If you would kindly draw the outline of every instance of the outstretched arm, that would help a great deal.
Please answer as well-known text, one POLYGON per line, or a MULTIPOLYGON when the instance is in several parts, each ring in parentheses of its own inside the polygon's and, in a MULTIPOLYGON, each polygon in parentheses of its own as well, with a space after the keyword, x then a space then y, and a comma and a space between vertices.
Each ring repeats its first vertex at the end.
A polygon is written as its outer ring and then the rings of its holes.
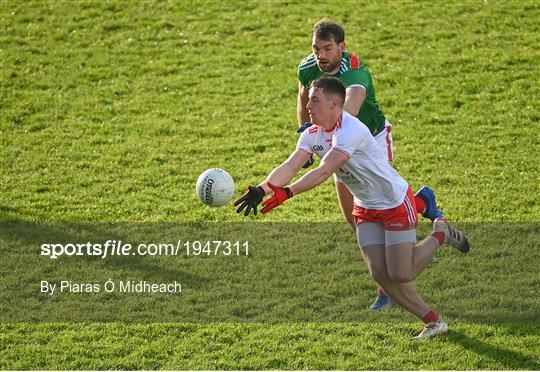
POLYGON ((289 186, 293 196, 313 188, 321 184, 327 179, 345 163, 349 159, 348 155, 335 149, 331 149, 324 157, 318 167, 308 172, 296 182, 289 186))
POLYGON ((236 212, 240 214, 243 210, 245 217, 249 215, 252 210, 255 215, 257 214, 257 207, 261 202, 264 196, 273 192, 273 189, 268 185, 273 183, 280 186, 284 186, 295 176, 305 163, 310 154, 304 150, 296 149, 289 157, 286 161, 276 168, 269 174, 264 182, 257 186, 249 185, 247 192, 233 204, 238 207, 236 212))
POLYGON ((266 213, 280 205, 286 200, 297 194, 306 191, 319 185, 327 179, 349 159, 348 155, 332 148, 325 156, 322 160, 320 166, 307 173, 301 178, 290 186, 288 187, 282 187, 275 185, 270 182, 266 184, 272 190, 274 194, 262 203, 263 207, 262 212, 266 213))
POLYGON ((278 186, 284 186, 289 183, 292 178, 297 174, 308 159, 310 155, 309 153, 301 149, 296 149, 289 157, 289 158, 285 161, 279 166, 274 169, 267 177, 264 182, 259 185, 265 190, 265 194, 269 194, 273 192, 271 188, 268 185, 268 183, 278 186))

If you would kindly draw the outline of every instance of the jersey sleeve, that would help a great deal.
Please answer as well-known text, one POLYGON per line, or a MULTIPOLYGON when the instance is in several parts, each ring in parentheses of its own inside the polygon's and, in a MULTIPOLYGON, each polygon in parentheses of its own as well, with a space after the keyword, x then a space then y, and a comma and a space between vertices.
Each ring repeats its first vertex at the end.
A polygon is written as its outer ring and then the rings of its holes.
POLYGON ((313 154, 311 137, 309 133, 309 130, 305 130, 300 136, 297 143, 296 149, 301 149, 309 153, 309 154, 313 154))
POLYGON ((342 81, 346 88, 357 86, 363 86, 367 90, 370 83, 370 79, 367 73, 364 69, 357 69, 353 70, 349 70, 342 75, 340 80, 342 81))
POLYGON ((297 68, 297 76, 298 80, 304 87, 309 88, 311 81, 315 79, 314 73, 314 69, 316 69, 316 61, 315 57, 312 52, 302 60, 299 64, 297 68))
POLYGON ((365 125, 357 121, 341 128, 334 134, 332 142, 332 148, 345 154, 350 158, 355 151, 359 148, 367 145, 367 141, 371 140, 371 134, 365 125))
POLYGON ((298 80, 303 86, 307 88, 308 86, 308 81, 305 70, 300 69, 301 65, 299 65, 297 69, 297 76, 298 80))

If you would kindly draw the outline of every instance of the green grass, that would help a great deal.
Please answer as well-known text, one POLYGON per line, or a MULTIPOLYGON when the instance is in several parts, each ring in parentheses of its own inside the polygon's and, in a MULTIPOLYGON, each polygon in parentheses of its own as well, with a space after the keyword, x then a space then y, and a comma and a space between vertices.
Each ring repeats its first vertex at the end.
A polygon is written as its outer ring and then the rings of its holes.
MULTIPOLYGON (((5 1, 0 8, 0 183, 0 293, 1 299, 0 368, 10 369, 540 369, 538 253, 539 222, 538 139, 540 80, 540 7, 536 1, 392 2, 355 3, 251 2, 117 2, 5 1), (415 189, 426 183, 436 189, 443 210, 473 236, 473 252, 463 259, 444 249, 416 285, 450 322, 450 336, 432 343, 414 344, 408 340, 419 324, 400 310, 374 315, 365 310, 373 296, 373 286, 341 217, 331 182, 293 199, 267 216, 255 218, 263 231, 269 222, 301 222, 289 236, 276 235, 267 241, 283 241, 284 247, 265 246, 262 233, 253 238, 268 253, 267 278, 257 259, 232 261, 227 284, 238 274, 238 282, 264 284, 269 291, 256 299, 237 301, 242 312, 235 319, 231 304, 222 304, 226 322, 196 318, 188 305, 179 309, 188 317, 175 319, 170 299, 115 299, 116 315, 129 314, 122 301, 146 316, 140 322, 76 323, 77 305, 89 306, 82 298, 49 300, 33 294, 32 286, 44 277, 57 278, 70 274, 105 280, 109 273, 167 280, 180 275, 194 290, 182 295, 186 305, 190 296, 203 303, 201 314, 207 314, 220 292, 214 279, 223 260, 191 260, 188 269, 180 270, 170 261, 148 258, 104 261, 67 259, 46 263, 38 254, 38 244, 48 238, 63 240, 104 237, 111 231, 103 222, 119 223, 112 232, 129 238, 128 222, 182 222, 243 222, 231 206, 215 209, 203 207, 194 194, 195 179, 208 167, 221 167, 232 173, 239 191, 260 180, 295 148, 296 63, 310 51, 310 26, 325 15, 345 25, 349 49, 361 56, 373 73, 380 106, 394 126, 397 168, 415 189), (287 295, 281 286, 290 277, 301 277, 291 288, 298 291, 285 318, 273 301, 287 295), (338 233, 305 236, 306 227, 315 222, 332 222, 338 233), (39 320, 47 308, 72 320, 39 320), (305 322, 300 322, 304 307, 315 306, 305 322), (330 287, 312 286, 329 278, 336 280, 330 287), (152 325, 151 310, 166 318, 152 325), (269 309, 269 318, 263 320, 258 306, 269 309), (304 265, 320 271, 310 277, 304 265), (21 303, 15 312, 12 303, 21 303)), ((238 285, 226 293, 237 300, 247 285, 238 285)), ((151 237, 160 237, 154 225, 150 225, 151 237)))
POLYGON ((425 369, 483 369, 523 369, 538 370, 539 364, 534 347, 538 347, 538 325, 509 324, 487 325, 456 325, 450 336, 427 343, 413 343, 408 340, 418 330, 416 325, 386 325, 378 327, 368 324, 317 323, 303 324, 185 324, 104 324, 70 325, 64 324, 12 325, 3 327, 1 339, 9 338, 9 345, 4 352, 2 368, 21 369, 46 369, 52 366, 61 366, 65 369, 312 369, 337 369, 341 370, 358 369, 425 369))
MULTIPOLYGON (((0 232, 0 243, 5 247, 0 269, 7 274, 0 282, 0 322, 166 322, 182 321, 191 322, 354 322, 381 323, 414 321, 413 316, 399 309, 376 314, 363 306, 373 299, 373 287, 366 267, 362 261, 353 235, 345 223, 325 223, 303 224, 284 223, 156 224, 51 224, 3 223, 0 232), (188 238, 193 240, 226 239, 250 242, 247 256, 244 248, 230 256, 188 255, 183 249, 178 256, 76 257, 60 257, 54 260, 40 255, 41 243, 100 242, 112 239, 126 243, 171 242, 188 238), (182 295, 158 294, 119 293, 119 282, 128 280, 155 283, 181 282, 183 289, 182 295), (64 279, 76 283, 97 283, 102 291, 95 293, 40 293, 40 280, 57 284, 64 279), (117 290, 111 294, 102 290, 109 279, 116 283, 117 290), (313 242, 314 230, 320 237, 313 242)), ((540 315, 540 304, 535 293, 540 284, 540 278, 534 275, 539 257, 537 241, 538 229, 534 224, 460 224, 478 248, 465 256, 450 248, 441 248, 430 269, 414 282, 427 301, 451 323, 464 322, 482 323, 535 322, 540 315), (515 285, 520 285, 520 296, 516 296, 515 285), (491 273, 486 281, 485 272, 491 273)), ((421 226, 420 236, 427 235, 430 226, 426 223, 421 226)))

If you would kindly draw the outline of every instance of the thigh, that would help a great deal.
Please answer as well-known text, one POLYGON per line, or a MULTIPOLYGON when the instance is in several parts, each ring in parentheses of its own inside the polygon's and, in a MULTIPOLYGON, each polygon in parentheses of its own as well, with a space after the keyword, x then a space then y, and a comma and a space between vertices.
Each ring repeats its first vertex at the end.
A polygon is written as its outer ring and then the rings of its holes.
POLYGON ((368 265, 372 274, 377 274, 384 275, 386 272, 385 245, 384 229, 383 225, 379 223, 369 222, 362 222, 356 227, 358 244, 360 248, 364 259, 368 265))
MULTIPOLYGON (((385 247, 386 267, 388 275, 393 281, 400 282, 407 282, 411 280, 413 258, 413 254, 415 243, 411 242, 404 242, 391 245, 385 247)), ((391 232, 394 233, 402 233, 400 232, 391 232)))

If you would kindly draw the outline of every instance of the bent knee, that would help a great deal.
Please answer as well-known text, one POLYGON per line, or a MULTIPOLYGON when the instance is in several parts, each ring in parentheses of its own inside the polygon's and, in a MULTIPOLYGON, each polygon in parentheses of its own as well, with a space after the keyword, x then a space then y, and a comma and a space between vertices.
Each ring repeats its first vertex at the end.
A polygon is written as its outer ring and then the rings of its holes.
POLYGON ((403 283, 407 283, 413 281, 415 278, 413 274, 412 273, 402 272, 389 272, 388 275, 390 280, 394 282, 403 283))
POLYGON ((387 282, 391 280, 391 279, 388 274, 388 273, 385 269, 371 268, 370 269, 370 273, 373 280, 380 284, 381 283, 387 282))

